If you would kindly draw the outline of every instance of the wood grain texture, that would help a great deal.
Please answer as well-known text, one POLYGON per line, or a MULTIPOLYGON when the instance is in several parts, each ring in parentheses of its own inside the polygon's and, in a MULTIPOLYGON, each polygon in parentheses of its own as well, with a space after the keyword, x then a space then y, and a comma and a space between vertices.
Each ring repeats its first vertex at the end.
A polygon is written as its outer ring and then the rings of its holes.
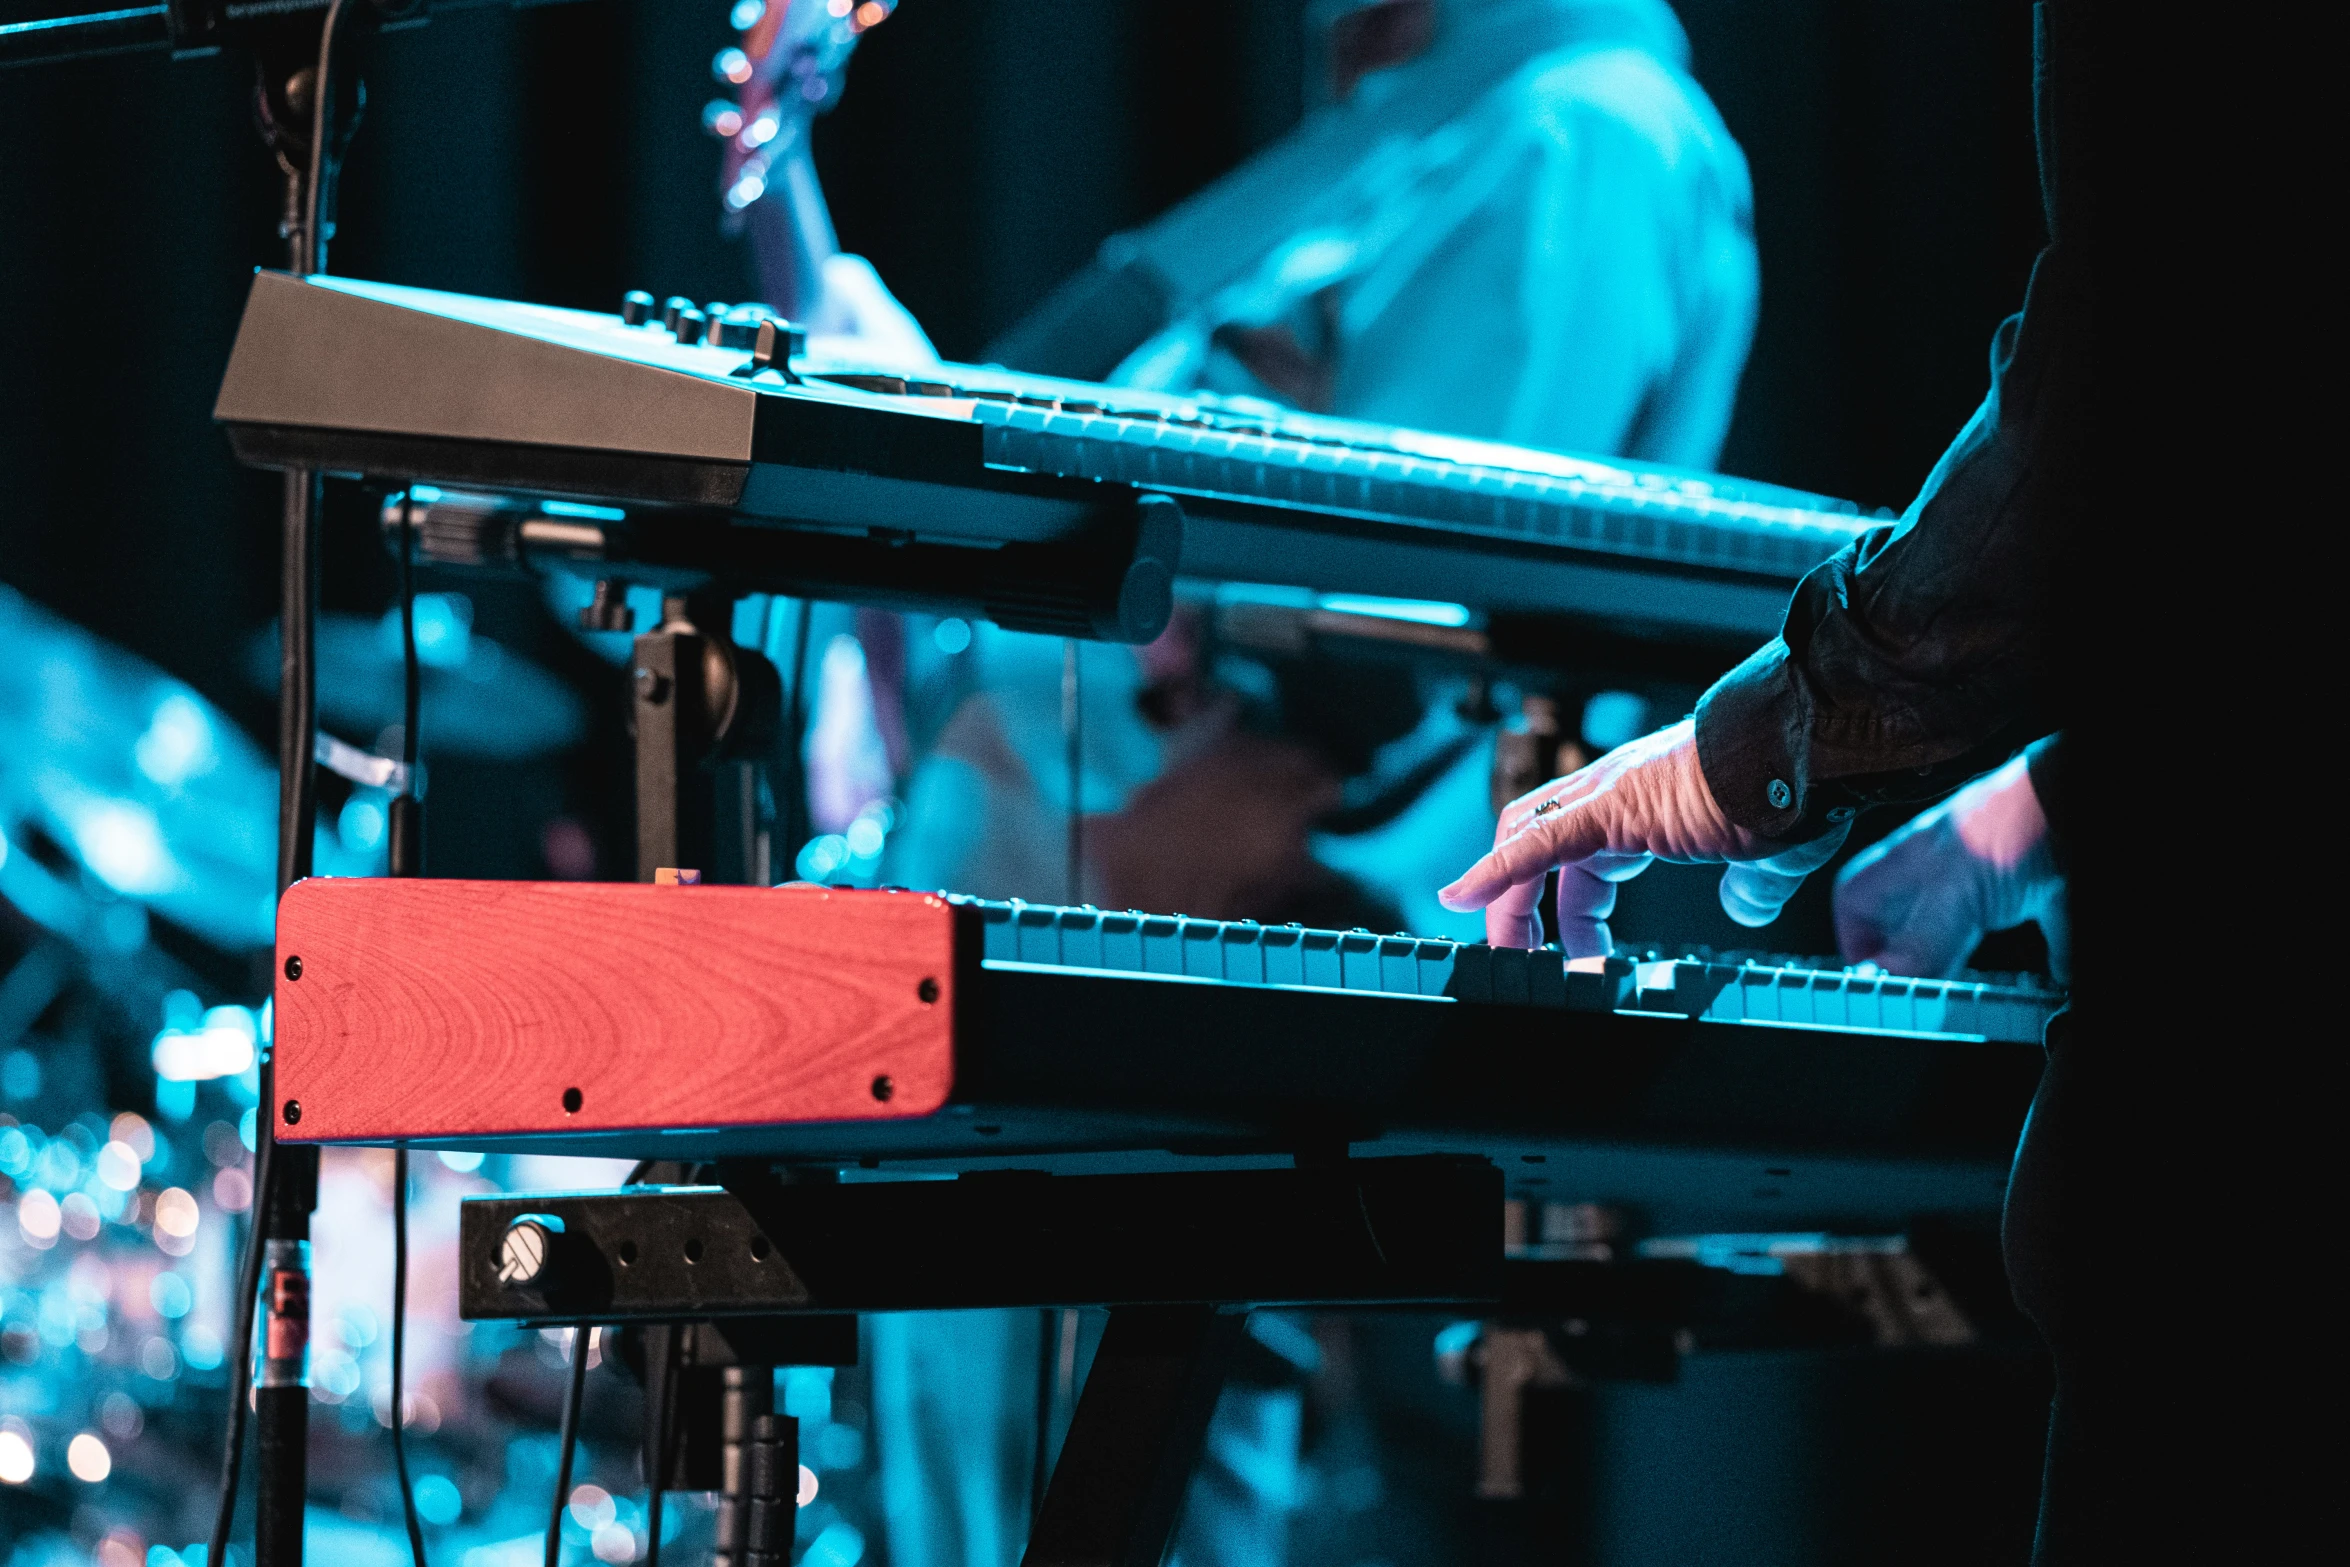
POLYGON ((954 1084, 953 1024, 961 911, 928 894, 828 890, 420 880, 308 879, 288 891, 279 908, 274 1043, 277 1135, 291 1142, 368 1142, 919 1117, 940 1109, 954 1084))

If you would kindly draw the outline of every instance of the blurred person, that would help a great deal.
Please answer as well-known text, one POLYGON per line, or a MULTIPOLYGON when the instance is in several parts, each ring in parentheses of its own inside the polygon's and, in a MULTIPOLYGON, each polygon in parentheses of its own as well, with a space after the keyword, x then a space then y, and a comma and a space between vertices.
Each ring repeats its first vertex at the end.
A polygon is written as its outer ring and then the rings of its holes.
MULTIPOLYGON (((1520 0, 1478 7, 1428 0, 1317 6, 1316 109, 1292 135, 1157 221, 1105 243, 1100 258, 991 350, 1012 367, 1184 394, 1208 393, 1457 435, 1703 468, 1718 454, 1752 331, 1758 288, 1744 157, 1687 71, 1687 40, 1657 0, 1520 0)), ((1084 751, 1074 799, 1061 734, 1061 661, 998 636, 977 645, 978 691, 956 712, 914 776, 888 879, 1010 896, 1350 926, 1439 930, 1448 922, 1415 873, 1483 840, 1489 830, 1479 754, 1456 770, 1480 781, 1346 849, 1347 879, 1310 849, 1311 828, 1390 746, 1444 729, 1451 715, 1402 672, 1257 663, 1217 650, 1190 609, 1158 648, 1082 648, 1084 751), (1208 852, 1179 823, 1219 800, 1247 800, 1280 830, 1225 836, 1208 852), (1073 809, 1085 818, 1079 885, 1069 884, 1063 823, 1073 809)))
MULTIPOLYGON (((1009 367, 1173 393, 1207 393, 1452 434, 1704 468, 1717 456, 1753 328, 1758 286, 1745 159, 1687 69, 1687 41, 1663 0, 1344 0, 1315 7, 1317 108, 1291 136, 1161 219, 1104 245, 1101 259, 995 347, 1009 367)), ((1414 737, 1448 739, 1462 721, 1403 675, 1219 659, 1193 611, 1149 649, 1074 645, 980 628, 941 724, 907 724, 902 686, 820 703, 809 754, 812 792, 840 820, 882 782, 826 778, 827 758, 876 755, 882 737, 936 729, 912 776, 881 878, 983 894, 1385 929, 1446 918, 1426 895, 1424 869, 1487 838, 1489 749, 1465 744, 1448 776, 1334 869, 1315 850, 1315 828, 1383 755, 1414 737), (1068 765, 1070 719, 1082 733, 1077 768, 1068 765), (1085 851, 1071 879, 1070 817, 1085 851)), ((872 1351, 893 1559, 903 1567, 994 1567, 1017 1557, 1031 1476, 1038 1333, 1030 1313, 875 1318, 872 1351)), ((770 302, 869 333, 877 363, 928 348, 864 264, 835 256, 814 175, 788 132, 755 167, 730 151, 728 199, 742 196, 770 302)), ((1222 1404, 1176 1555, 1190 1563, 1279 1561, 1297 1460, 1299 1394, 1294 1373, 1260 1375, 1222 1404)), ((856 617, 872 669, 929 659, 894 617, 856 617)), ((816 101, 835 101, 844 60, 809 55, 816 101)))

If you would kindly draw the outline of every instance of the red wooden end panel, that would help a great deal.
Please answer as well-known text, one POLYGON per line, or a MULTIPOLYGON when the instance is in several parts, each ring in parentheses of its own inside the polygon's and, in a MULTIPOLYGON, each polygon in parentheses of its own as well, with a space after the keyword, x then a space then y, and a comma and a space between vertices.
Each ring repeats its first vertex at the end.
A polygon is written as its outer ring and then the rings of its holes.
POLYGON ((278 915, 274 1042, 277 1135, 290 1141, 332 1142, 728 1126, 924 1116, 942 1107, 952 1087, 957 909, 933 895, 860 891, 427 880, 307 879, 285 894, 278 915))

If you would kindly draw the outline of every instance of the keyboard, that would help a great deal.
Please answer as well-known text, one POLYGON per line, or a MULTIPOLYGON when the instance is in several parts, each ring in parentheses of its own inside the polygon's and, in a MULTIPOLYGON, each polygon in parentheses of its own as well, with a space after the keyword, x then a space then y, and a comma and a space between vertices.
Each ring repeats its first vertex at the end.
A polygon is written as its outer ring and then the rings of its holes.
POLYGON ((1567 962, 1555 948, 1533 951, 1361 931, 1340 932, 1007 902, 956 899, 980 911, 986 964, 991 967, 1061 969, 1449 999, 1468 1002, 1677 1016, 1716 1022, 2036 1045, 2064 996, 2017 976, 1988 979, 1926 980, 1846 968, 1824 960, 1717 958, 1709 953, 1567 962))
POLYGON ((1738 480, 1299 414, 1250 400, 1171 396, 954 364, 907 374, 814 352, 761 371, 745 348, 681 342, 662 323, 351 280, 257 274, 214 412, 245 461, 563 501, 574 533, 582 503, 609 508, 665 566, 693 565, 659 548, 665 527, 711 551, 687 520, 715 512, 747 526, 985 551, 1080 538, 1110 502, 1145 494, 1172 496, 1185 514, 1181 569, 1192 577, 1459 603, 1483 613, 1569 615, 1629 626, 1747 638, 1775 632, 1790 585, 1869 525, 1849 502, 1738 480))
POLYGON ((1022 1168, 1084 1173, 1263 1167, 1314 1154, 1481 1156, 1503 1169, 1515 1197, 1625 1203, 1678 1230, 1774 1230, 1902 1221, 1916 1212, 1993 1212, 2041 1063, 2037 1029, 2063 998, 2027 988, 1689 960, 1585 962, 1453 942, 883 891, 316 878, 288 891, 279 912, 274 1054, 278 1135, 290 1141, 595 1154, 689 1162, 758 1158, 890 1176, 1022 1168))

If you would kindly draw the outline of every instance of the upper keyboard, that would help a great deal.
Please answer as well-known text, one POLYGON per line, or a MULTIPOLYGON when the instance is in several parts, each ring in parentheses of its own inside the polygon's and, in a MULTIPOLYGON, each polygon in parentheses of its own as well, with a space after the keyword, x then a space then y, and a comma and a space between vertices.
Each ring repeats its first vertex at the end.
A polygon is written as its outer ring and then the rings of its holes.
POLYGON ((962 402, 985 428, 985 453, 990 466, 1341 515, 1409 519, 1420 524, 1693 566, 1795 578, 1841 548, 1866 526, 1849 502, 1742 481, 1318 416, 1206 395, 1179 397, 1021 375, 995 368, 946 365, 934 379, 811 369, 815 381, 883 394, 962 402))
POLYGON ((744 350, 680 343, 663 329, 606 315, 355 281, 258 275, 215 412, 245 460, 519 495, 568 496, 631 507, 717 509, 761 524, 985 547, 1078 538, 1106 497, 1145 490, 1177 497, 1188 520, 1181 569, 1195 577, 1445 601, 1496 612, 1559 613, 1756 638, 1776 630, 1790 585, 1871 525, 1848 503, 1753 482, 1295 413, 1249 399, 1163 395, 956 364, 897 375, 817 352, 796 359, 794 378, 754 366, 744 350))

